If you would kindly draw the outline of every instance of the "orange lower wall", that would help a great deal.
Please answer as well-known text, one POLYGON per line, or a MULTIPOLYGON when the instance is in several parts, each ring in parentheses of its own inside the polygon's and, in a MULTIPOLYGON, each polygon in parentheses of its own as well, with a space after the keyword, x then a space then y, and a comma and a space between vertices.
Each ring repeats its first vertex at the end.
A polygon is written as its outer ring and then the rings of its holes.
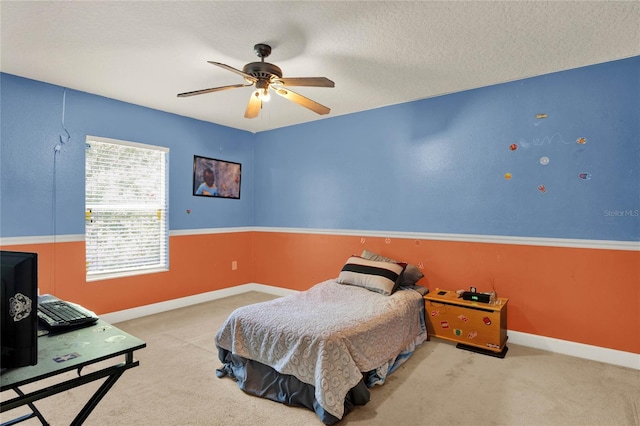
POLYGON ((109 313, 221 289, 252 282, 252 261, 251 232, 204 234, 190 236, 171 236, 169 242, 170 270, 165 272, 89 282, 85 281, 85 242, 75 242, 2 246, 2 250, 26 251, 37 252, 39 256, 39 290, 41 294, 51 293, 60 298, 78 303, 100 314, 109 313), (230 264, 236 260, 239 268, 233 272, 230 264))
POLYGON ((491 291, 494 286, 500 297, 508 298, 508 329, 516 331, 640 354, 640 253, 636 251, 573 248, 392 238, 259 232, 254 235, 254 278, 256 282, 299 290, 303 290, 317 282, 336 277, 349 255, 361 253, 364 248, 395 259, 423 266, 422 270, 425 276, 419 283, 432 289, 439 288, 451 290, 464 289, 474 286, 480 291, 491 291))
POLYGON ((449 241, 277 232, 247 232, 170 236, 170 272, 92 282, 85 282, 84 242, 74 242, 4 246, 2 250, 35 251, 39 253, 39 291, 82 304, 100 314, 109 313, 253 282, 297 290, 305 290, 317 283, 337 276, 347 258, 366 249, 420 266, 425 276, 419 283, 430 288, 465 289, 473 285, 480 291, 490 291, 494 285, 499 296, 509 298, 508 326, 510 330, 640 354, 640 252, 634 251, 449 241), (230 264, 235 260, 239 268, 233 272, 230 264))

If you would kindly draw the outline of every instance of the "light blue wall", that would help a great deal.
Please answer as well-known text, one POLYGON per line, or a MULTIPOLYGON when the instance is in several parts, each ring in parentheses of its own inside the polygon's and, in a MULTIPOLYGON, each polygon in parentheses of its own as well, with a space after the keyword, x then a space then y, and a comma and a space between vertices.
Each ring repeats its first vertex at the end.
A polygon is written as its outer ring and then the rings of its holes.
POLYGON ((0 189, 0 237, 64 235, 84 233, 84 162, 85 136, 89 135, 162 146, 170 148, 169 220, 171 230, 248 226, 253 225, 253 134, 81 92, 62 89, 64 88, 2 73, 0 77, 1 102, 0 189), (241 200, 204 198, 192 196, 193 154, 242 163, 243 168, 241 200), (66 136, 62 124, 64 98, 64 123, 71 136, 70 140, 64 143, 59 153, 54 154, 54 147, 66 136))
POLYGON ((632 241, 640 241, 640 56, 629 59, 557 73, 275 130, 257 134, 255 147, 256 167, 255 217, 257 226, 374 230, 632 241), (548 165, 539 164, 540 157, 549 157, 548 165), (580 179, 580 173, 590 173, 591 180, 580 179), (586 144, 576 143, 579 138, 586 138, 586 144), (536 114, 547 114, 547 118, 536 118, 536 114), (516 143, 518 148, 512 152, 510 145, 516 143), (505 179, 506 172, 513 174, 510 180, 505 179), (537 188, 545 185, 544 193, 537 188))
POLYGON ((170 147, 170 230, 250 226, 448 233, 629 241, 640 241, 640 57, 588 67, 304 124, 253 134, 76 91, 66 90, 65 125, 72 137, 56 156, 54 148, 62 134, 63 88, 10 75, 0 74, 1 106, 0 237, 84 234, 84 143, 86 134, 170 147), (243 163, 241 200, 213 199, 191 196, 193 154, 243 163), (579 179, 579 173, 590 173, 591 180, 579 179), (544 167, 538 160, 545 155, 550 163, 544 167), (508 148, 513 142, 519 146, 514 152, 508 148), (548 114, 546 119, 537 119, 535 114, 548 114), (504 173, 512 173, 512 180, 505 180, 504 173), (537 189, 540 184, 547 188, 544 194, 537 189), (586 144, 576 143, 578 138, 586 138, 586 144))

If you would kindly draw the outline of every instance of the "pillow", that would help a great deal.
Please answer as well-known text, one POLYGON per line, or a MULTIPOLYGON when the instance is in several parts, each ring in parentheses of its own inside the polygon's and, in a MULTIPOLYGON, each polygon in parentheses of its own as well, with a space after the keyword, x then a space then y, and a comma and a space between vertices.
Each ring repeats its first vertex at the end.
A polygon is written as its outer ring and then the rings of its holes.
MULTIPOLYGON (((424 274, 415 266, 411 264, 407 264, 406 267, 401 276, 399 285, 406 286, 415 285, 417 281, 424 277, 424 274)), ((363 258, 376 261, 380 261, 394 263, 399 263, 392 259, 383 256, 365 249, 360 256, 363 258)))
POLYGON ((395 289, 404 268, 403 264, 370 260, 355 256, 351 256, 342 269, 336 281, 339 283, 361 287, 371 291, 387 295, 392 294, 395 289))

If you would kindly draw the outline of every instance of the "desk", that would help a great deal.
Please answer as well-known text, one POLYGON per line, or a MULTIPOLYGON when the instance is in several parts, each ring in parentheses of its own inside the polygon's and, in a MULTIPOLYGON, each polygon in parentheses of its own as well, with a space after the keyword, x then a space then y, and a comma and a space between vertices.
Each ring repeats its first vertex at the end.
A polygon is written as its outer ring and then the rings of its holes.
POLYGON ((6 422, 1 425, 11 425, 36 416, 44 426, 48 424, 41 413, 35 407, 34 402, 102 378, 107 378, 77 415, 70 425, 81 425, 99 402, 126 370, 138 366, 139 362, 133 358, 133 351, 146 347, 146 343, 99 319, 98 322, 90 326, 61 333, 52 333, 38 338, 38 365, 18 368, 4 372, 0 377, 0 391, 14 390, 18 397, 5 401, 0 401, 0 414, 21 406, 28 405, 32 413, 6 422), (77 377, 38 389, 25 394, 20 390, 21 386, 40 381, 73 370, 77 370, 77 377), (117 357, 124 355, 124 361, 100 368, 96 371, 83 375, 81 370, 86 366, 117 357))

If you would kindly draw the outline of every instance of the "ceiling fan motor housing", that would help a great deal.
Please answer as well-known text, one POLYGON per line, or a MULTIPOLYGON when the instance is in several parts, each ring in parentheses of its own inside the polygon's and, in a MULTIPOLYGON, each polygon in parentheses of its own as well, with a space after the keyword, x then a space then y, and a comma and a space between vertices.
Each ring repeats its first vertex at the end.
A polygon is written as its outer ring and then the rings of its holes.
POLYGON ((265 62, 251 62, 253 63, 246 64, 243 68, 243 72, 252 76, 258 79, 264 79, 268 80, 274 77, 278 78, 282 78, 282 70, 277 66, 273 64, 265 62))

